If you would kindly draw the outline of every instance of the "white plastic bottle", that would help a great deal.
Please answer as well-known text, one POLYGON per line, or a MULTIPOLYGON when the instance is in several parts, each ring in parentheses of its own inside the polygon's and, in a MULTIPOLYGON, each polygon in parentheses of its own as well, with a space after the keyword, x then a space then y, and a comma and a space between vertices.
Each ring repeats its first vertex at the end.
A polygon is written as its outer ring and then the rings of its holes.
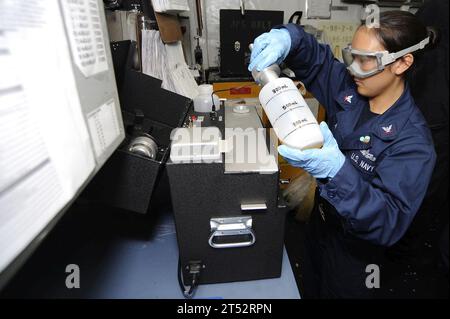
POLYGON ((218 96, 214 94, 213 94, 212 98, 211 96, 213 92, 213 86, 209 84, 201 84, 203 85, 199 85, 199 95, 198 95, 193 99, 194 105, 194 111, 196 112, 203 113, 207 113, 212 112, 212 106, 213 102, 212 99, 214 99, 215 111, 218 111, 220 108, 220 102, 218 96))
POLYGON ((259 99, 274 129, 277 136, 283 144, 294 148, 301 149, 320 148, 323 144, 323 137, 318 123, 298 89, 290 78, 279 78, 280 68, 275 64, 259 72, 254 69, 252 74, 256 82, 263 86, 259 95, 259 99))

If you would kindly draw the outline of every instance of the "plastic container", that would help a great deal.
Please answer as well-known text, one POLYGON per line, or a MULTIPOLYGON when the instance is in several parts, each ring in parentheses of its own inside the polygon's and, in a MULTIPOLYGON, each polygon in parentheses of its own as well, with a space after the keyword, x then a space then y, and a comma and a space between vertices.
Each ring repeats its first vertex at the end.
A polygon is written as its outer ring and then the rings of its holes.
MULTIPOLYGON (((193 99, 194 105, 194 111, 196 112, 203 113, 207 113, 212 112, 212 99, 211 95, 213 92, 213 86, 209 84, 201 84, 203 85, 199 85, 199 95, 198 95, 193 99)), ((219 99, 217 95, 213 94, 215 109, 217 112, 220 108, 220 103, 219 99)))
POLYGON ((256 71, 252 72, 256 82, 263 86, 259 95, 259 99, 277 136, 283 144, 294 148, 301 149, 320 148, 323 144, 323 137, 319 126, 316 119, 296 86, 290 78, 279 78, 280 71, 278 65, 273 65, 259 72, 256 71))

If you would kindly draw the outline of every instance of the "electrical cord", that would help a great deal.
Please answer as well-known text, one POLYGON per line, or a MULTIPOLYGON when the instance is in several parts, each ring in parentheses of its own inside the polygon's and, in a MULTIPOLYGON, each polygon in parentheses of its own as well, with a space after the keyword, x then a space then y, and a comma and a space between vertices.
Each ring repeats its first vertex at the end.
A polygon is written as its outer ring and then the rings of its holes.
POLYGON ((258 84, 254 83, 253 84, 241 86, 239 87, 234 87, 226 89, 216 90, 211 93, 212 107, 212 112, 210 113, 215 113, 216 111, 216 107, 214 102, 214 98, 213 96, 215 93, 229 91, 234 90, 238 90, 244 88, 249 88, 254 86, 258 86, 258 84))
POLYGON ((181 290, 185 298, 190 299, 192 299, 198 287, 198 283, 200 275, 201 264, 199 263, 193 263, 189 265, 189 269, 190 273, 192 276, 191 284, 188 290, 184 284, 182 276, 181 263, 180 257, 179 256, 178 263, 178 282, 181 290))

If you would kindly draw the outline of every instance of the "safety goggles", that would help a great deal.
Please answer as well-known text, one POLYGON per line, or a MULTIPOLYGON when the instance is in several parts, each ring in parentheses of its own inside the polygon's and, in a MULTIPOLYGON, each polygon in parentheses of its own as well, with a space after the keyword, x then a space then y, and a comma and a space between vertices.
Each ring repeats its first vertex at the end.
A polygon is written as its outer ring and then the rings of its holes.
POLYGON ((358 78, 367 78, 383 71, 386 66, 394 62, 398 59, 409 53, 422 49, 429 43, 429 36, 417 44, 402 50, 395 53, 390 53, 387 51, 381 51, 371 52, 354 49, 349 45, 342 50, 342 54, 344 62, 347 66, 348 71, 354 76, 358 78))

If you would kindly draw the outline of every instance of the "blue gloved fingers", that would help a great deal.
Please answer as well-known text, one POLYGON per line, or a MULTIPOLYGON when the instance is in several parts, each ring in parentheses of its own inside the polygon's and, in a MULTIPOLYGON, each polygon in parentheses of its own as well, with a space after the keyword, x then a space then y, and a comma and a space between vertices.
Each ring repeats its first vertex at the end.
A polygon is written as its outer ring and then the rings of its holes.
POLYGON ((250 61, 251 62, 266 48, 270 41, 268 41, 268 33, 263 33, 263 34, 259 36, 254 40, 253 44, 253 48, 251 52, 251 56, 250 61))
POLYGON ((324 143, 323 147, 333 147, 337 145, 337 143, 335 139, 326 122, 321 122, 320 124, 320 128, 324 139, 324 143))
POLYGON ((321 149, 311 149, 301 150, 293 148, 292 148, 286 145, 280 145, 279 147, 278 145, 278 150, 279 154, 286 158, 289 158, 298 161, 302 161, 306 162, 317 158, 320 156, 321 149))
POLYGON ((251 61, 248 67, 248 69, 251 73, 255 67, 265 58, 265 54, 268 54, 263 52, 265 51, 262 51, 261 53, 257 55, 254 59, 251 59, 251 61))
POLYGON ((279 65, 284 61, 284 57, 278 57, 278 58, 275 63, 279 65))
POLYGON ((307 150, 304 151, 290 147, 285 145, 280 145, 278 149, 279 154, 283 156, 290 164, 294 166, 298 166, 302 167, 311 163, 311 161, 315 160, 315 156, 310 154, 307 150))
POLYGON ((302 154, 301 156, 302 151, 290 147, 286 145, 281 145, 279 146, 278 147, 278 151, 280 155, 287 159, 297 160, 301 160, 302 158, 302 154))
POLYGON ((294 166, 298 166, 298 162, 294 160, 288 159, 290 158, 285 158, 286 162, 290 164, 290 165, 296 167, 294 166))
POLYGON ((324 155, 321 155, 322 150, 318 149, 306 149, 308 150, 303 150, 301 153, 301 157, 299 161, 299 166, 304 168, 308 170, 309 169, 316 167, 323 156, 324 155))
POLYGON ((276 63, 277 57, 273 52, 267 49, 265 50, 264 50, 251 62, 249 66, 249 70, 253 70, 256 66, 257 71, 260 71, 265 68, 275 63, 276 63))
POLYGON ((275 63, 280 64, 286 57, 289 53, 291 44, 291 38, 288 30, 284 29, 273 29, 269 32, 261 35, 254 40, 253 47, 250 59, 249 72, 256 68, 259 71, 275 63))
POLYGON ((345 157, 339 149, 338 145, 326 123, 322 122, 320 125, 321 131, 324 137, 324 146, 320 149, 312 149, 300 150, 288 147, 289 146, 283 145, 279 146, 278 151, 291 165, 302 168, 316 178, 333 178, 341 168, 345 161, 345 157))
POLYGON ((320 155, 321 150, 319 149, 308 149, 301 151, 301 153, 302 159, 306 161, 306 160, 318 158, 320 155))
POLYGON ((269 66, 275 63, 278 63, 279 55, 276 53, 278 52, 270 51, 265 55, 265 59, 258 64, 260 65, 256 65, 258 71, 260 71, 269 66))
POLYGON ((279 145, 277 149, 279 154, 285 158, 288 159, 290 159, 292 155, 291 154, 290 148, 285 145, 279 145))
POLYGON ((326 178, 327 171, 324 167, 323 163, 322 163, 324 155, 325 155, 323 149, 307 149, 302 152, 303 160, 298 166, 302 168, 314 177, 317 178, 326 178))

